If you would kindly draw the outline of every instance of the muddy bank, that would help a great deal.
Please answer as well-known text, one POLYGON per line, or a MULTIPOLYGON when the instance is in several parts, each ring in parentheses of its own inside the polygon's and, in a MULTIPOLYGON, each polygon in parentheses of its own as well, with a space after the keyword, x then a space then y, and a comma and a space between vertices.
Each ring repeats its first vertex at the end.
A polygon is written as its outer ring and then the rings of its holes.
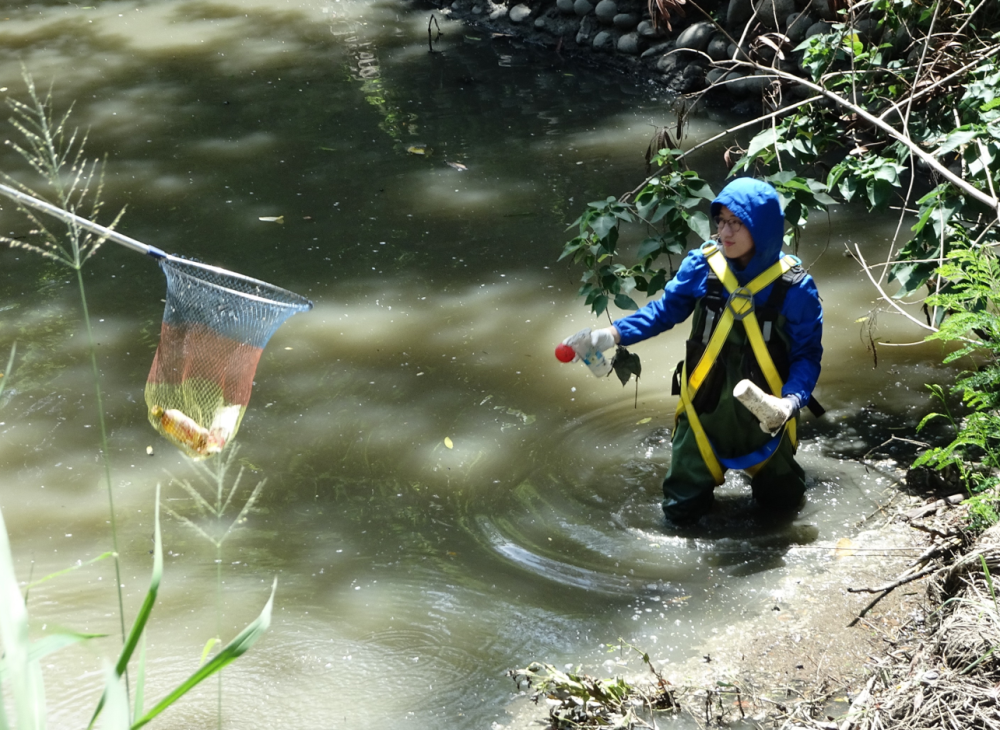
MULTIPOLYGON (((929 473, 899 470, 897 481, 880 494, 879 509, 858 518, 853 535, 830 549, 824 570, 793 573, 774 585, 767 595, 748 597, 743 614, 723 629, 705 637, 696 657, 683 663, 668 663, 651 654, 647 667, 634 659, 597 676, 623 675, 649 698, 660 697, 665 679, 675 709, 646 720, 684 715, 683 727, 784 728, 791 730, 901 730, 912 727, 1000 727, 1000 664, 992 654, 1000 638, 1000 618, 991 575, 1000 569, 1000 528, 994 527, 975 541, 968 531, 969 514, 962 495, 953 493, 956 485, 929 473)), ((511 730, 551 724, 547 713, 558 705, 549 698, 530 703, 531 689, 522 685, 522 698, 512 704, 511 730)))
POLYGON ((641 76, 665 92, 678 95, 705 91, 717 86, 716 101, 724 88, 727 106, 748 112, 760 107, 761 95, 773 81, 762 72, 755 73, 733 66, 733 60, 754 60, 794 74, 802 74, 802 52, 794 49, 811 36, 833 32, 838 0, 728 0, 703 0, 698 4, 681 0, 661 0, 657 3, 636 0, 546 0, 508 4, 485 0, 425 0, 442 15, 494 33, 509 35, 578 61, 641 76), (651 16, 650 7, 661 8, 651 16))

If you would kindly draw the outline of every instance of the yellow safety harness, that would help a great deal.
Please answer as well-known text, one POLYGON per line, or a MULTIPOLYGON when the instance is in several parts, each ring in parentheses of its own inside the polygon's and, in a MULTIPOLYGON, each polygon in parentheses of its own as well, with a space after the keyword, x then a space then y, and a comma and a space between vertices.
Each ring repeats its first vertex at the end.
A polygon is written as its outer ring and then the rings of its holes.
MULTIPOLYGON (((724 470, 694 408, 690 406, 717 359, 736 321, 742 323, 754 354, 772 394, 781 397, 783 382, 769 353, 755 313, 753 297, 799 263, 795 257, 785 254, 778 261, 756 277, 746 287, 740 286, 718 245, 709 241, 700 248, 711 268, 730 296, 701 357, 688 376, 688 363, 684 363, 680 380, 681 386, 680 399, 675 415, 675 424, 681 413, 686 413, 703 460, 718 484, 724 481, 724 470)), ((791 418, 784 426, 794 448, 797 444, 795 418, 791 418)), ((752 475, 765 464, 768 457, 747 469, 752 475)), ((780 432, 775 438, 782 437, 780 432)))

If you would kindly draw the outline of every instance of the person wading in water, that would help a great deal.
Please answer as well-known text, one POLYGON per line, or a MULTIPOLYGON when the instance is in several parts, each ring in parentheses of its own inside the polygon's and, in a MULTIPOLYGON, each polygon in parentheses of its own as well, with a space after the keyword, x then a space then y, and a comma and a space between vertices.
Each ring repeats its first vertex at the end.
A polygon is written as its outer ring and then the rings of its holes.
POLYGON ((824 411, 811 395, 820 373, 823 311, 814 281, 795 257, 783 253, 784 216, 777 193, 768 183, 741 177, 727 185, 710 206, 718 237, 687 254, 660 298, 608 327, 591 332, 587 345, 598 352, 647 340, 693 317, 685 358, 674 373, 673 393, 680 396, 673 429, 671 463, 663 483, 663 510, 669 521, 682 525, 695 522, 712 508, 714 488, 723 483, 726 469, 741 469, 750 476, 753 499, 768 514, 790 514, 802 506, 806 486, 804 471, 795 460, 798 411, 807 405, 817 417, 824 411), (746 378, 763 390, 772 414, 759 421, 733 394, 735 386, 746 378))

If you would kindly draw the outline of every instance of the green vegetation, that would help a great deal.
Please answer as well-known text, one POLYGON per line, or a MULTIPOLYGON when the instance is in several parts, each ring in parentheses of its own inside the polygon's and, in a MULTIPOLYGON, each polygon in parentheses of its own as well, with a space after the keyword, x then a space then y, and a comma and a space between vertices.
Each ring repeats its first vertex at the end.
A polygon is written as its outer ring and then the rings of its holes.
MULTIPOLYGON (((147 710, 144 695, 146 668, 144 647, 139 653, 134 693, 128 681, 128 668, 143 640, 161 585, 163 566, 159 513, 159 485, 155 503, 153 565, 150 585, 132 626, 126 630, 109 452, 96 351, 82 273, 84 266, 106 239, 66 223, 60 231, 26 208, 18 207, 34 226, 30 239, 0 239, 13 246, 24 248, 75 271, 89 346, 100 432, 100 447, 109 502, 109 521, 115 562, 122 647, 113 665, 106 663, 104 692, 87 727, 93 727, 100 716, 103 728, 141 728, 207 678, 215 675, 249 649, 269 626, 276 582, 260 616, 210 658, 205 660, 216 639, 205 650, 199 667, 183 682, 147 710)), ((99 636, 68 631, 51 631, 33 642, 30 638, 26 597, 21 594, 5 524, 0 513, 0 668, 0 730, 35 730, 45 727, 46 709, 41 662, 60 649, 99 636), (9 716, 4 696, 10 696, 14 713, 9 716)), ((39 96, 29 75, 24 74, 31 104, 9 99, 14 115, 10 122, 23 138, 23 143, 9 143, 22 155, 63 210, 78 214, 84 207, 90 218, 96 218, 101 208, 101 164, 84 158, 85 138, 68 127, 69 111, 60 117, 54 115, 51 95, 39 96)), ((6 370, 0 378, 0 397, 11 381, 17 350, 12 346, 6 370)), ((236 491, 237 481, 224 504, 221 500, 226 463, 219 467, 219 519, 236 491)), ((7 181, 35 198, 46 198, 22 182, 4 174, 7 181)), ((259 491, 261 483, 237 519, 238 523, 259 491)), ((62 571, 33 585, 67 572, 62 571)), ((217 540, 219 550, 225 534, 217 540)))
POLYGON ((545 699, 549 708, 549 728, 556 730, 567 728, 605 727, 626 730, 639 727, 656 727, 646 721, 657 713, 676 714, 680 707, 675 696, 676 690, 653 666, 649 655, 620 640, 619 645, 611 646, 612 650, 630 650, 640 655, 643 662, 653 675, 654 682, 630 681, 621 676, 605 679, 594 678, 580 672, 562 671, 550 664, 533 662, 524 669, 510 670, 508 674, 520 690, 531 691, 531 698, 536 704, 545 699))
MULTIPOLYGON (((812 36, 793 50, 784 36, 773 34, 746 59, 719 64, 735 72, 756 74, 769 84, 762 103, 767 113, 722 135, 730 139, 739 128, 757 127, 745 148, 729 148, 724 155, 733 175, 750 174, 773 183, 780 193, 790 228, 788 242, 793 245, 811 213, 823 212, 836 203, 864 204, 874 213, 897 216, 898 224, 886 261, 867 263, 859 250, 854 253, 886 305, 928 332, 930 338, 958 345, 944 359, 973 363, 952 389, 972 413, 964 419, 951 418, 957 432, 952 443, 924 454, 918 463, 940 468, 958 468, 971 495, 977 495, 975 518, 985 524, 996 521, 998 396, 997 247, 1000 242, 1000 65, 1000 8, 989 0, 946 0, 929 4, 907 0, 876 0, 843 10, 831 33, 812 36), (793 58, 809 73, 806 79, 784 70, 793 58)), ((654 140, 649 158, 659 169, 633 191, 589 206, 576 222, 580 234, 564 245, 563 255, 585 268, 580 294, 598 315, 612 302, 622 309, 635 309, 631 291, 654 295, 673 274, 672 261, 665 269, 656 259, 682 253, 688 244, 707 239, 707 218, 699 208, 713 195, 699 175, 685 167, 692 148, 681 152, 682 112, 675 139, 663 129, 654 140), (641 224, 650 235, 623 255, 619 241, 625 225, 641 224)), ((934 394, 943 399, 951 389, 932 383, 934 394)), ((725 93, 723 79, 708 94, 725 93)))

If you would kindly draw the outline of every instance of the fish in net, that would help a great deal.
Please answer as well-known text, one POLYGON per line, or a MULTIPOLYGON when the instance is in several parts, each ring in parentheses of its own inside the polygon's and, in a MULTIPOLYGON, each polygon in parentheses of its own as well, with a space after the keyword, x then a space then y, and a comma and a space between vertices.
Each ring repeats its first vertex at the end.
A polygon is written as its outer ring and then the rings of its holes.
POLYGON ((167 256, 158 261, 167 278, 167 295, 159 343, 144 389, 150 424, 193 459, 204 459, 222 451, 238 430, 249 401, 255 372, 264 347, 281 324, 293 314, 311 309, 312 303, 299 295, 264 282, 200 263, 167 256))

